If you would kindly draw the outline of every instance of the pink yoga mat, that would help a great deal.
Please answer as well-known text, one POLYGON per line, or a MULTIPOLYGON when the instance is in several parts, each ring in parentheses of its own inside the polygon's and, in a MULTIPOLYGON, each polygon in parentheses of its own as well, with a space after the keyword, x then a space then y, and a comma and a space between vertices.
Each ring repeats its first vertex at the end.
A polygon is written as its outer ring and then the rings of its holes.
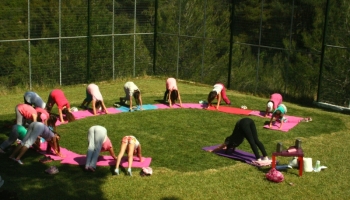
MULTIPOLYGON (((263 111, 252 111, 248 114, 251 115, 265 118, 265 112, 263 111)), ((271 114, 266 117, 267 118, 271 118, 271 114)))
POLYGON ((60 150, 61 155, 62 153, 62 157, 57 156, 51 153, 46 153, 47 143, 48 142, 43 142, 45 143, 41 143, 40 147, 41 151, 39 151, 39 153, 45 155, 45 156, 49 156, 54 160, 61 160, 65 159, 63 158, 64 157, 66 157, 72 154, 73 152, 70 151, 65 148, 61 147, 60 150))
MULTIPOLYGON (((61 157, 51 154, 47 154, 46 151, 47 143, 46 142, 42 143, 40 147, 42 151, 38 152, 46 156, 50 156, 53 160, 61 160, 61 164, 81 165, 85 165, 86 161, 86 155, 81 155, 61 147, 60 150, 63 157, 61 157)), ((97 166, 106 166, 115 165, 116 161, 110 156, 104 155, 99 157, 97 162, 97 166)), ((136 168, 149 167, 151 162, 152 158, 148 157, 144 157, 144 161, 140 163, 138 157, 134 157, 132 167, 136 168)), ((121 166, 126 167, 128 167, 128 162, 127 157, 123 157, 121 161, 121 166)))
MULTIPOLYGON (((61 160, 61 164, 81 165, 85 165, 86 163, 86 155, 82 155, 74 154, 74 155, 64 158, 62 162, 61 160)), ((99 156, 97 163, 97 166, 112 166, 116 164, 116 161, 111 156, 107 155, 99 156)), ((132 165, 133 168, 136 168, 149 167, 151 162, 152 158, 148 157, 143 157, 145 161, 141 162, 140 163, 138 157, 134 157, 132 165)), ((121 166, 126 168, 127 166, 128 168, 128 159, 126 156, 122 158, 121 162, 121 166)))
MULTIPOLYGON (((90 109, 88 110, 82 110, 74 112, 72 112, 72 113, 76 119, 79 119, 87 117, 94 116, 93 113, 94 112, 90 109)), ((115 114, 120 112, 120 111, 113 107, 109 108, 107 108, 107 110, 109 113, 110 114, 115 114)), ((102 111, 98 111, 97 114, 98 115, 102 115, 106 113, 102 111)))
POLYGON ((272 123, 272 127, 270 129, 269 125, 264 125, 264 129, 265 128, 273 130, 277 130, 285 132, 287 132, 294 127, 299 123, 300 123, 300 120, 304 118, 299 117, 289 116, 285 116, 286 119, 287 117, 287 122, 283 123, 282 129, 281 130, 279 129, 280 125, 281 125, 279 121, 275 121, 272 123))
MULTIPOLYGON (((87 110, 80 110, 72 113, 77 120, 80 119, 88 117, 94 116, 91 109, 87 110)), ((111 108, 107 108, 107 110, 109 113, 110 114, 116 114, 122 112, 113 107, 109 107, 111 108)), ((56 126, 60 126, 59 125, 68 123, 68 121, 61 123, 59 119, 57 119, 56 124, 56 126)), ((101 111, 99 111, 98 110, 97 115, 105 115, 105 112, 101 111)))
MULTIPOLYGON (((182 104, 183 108, 190 108, 203 109, 205 105, 201 104, 189 103, 184 103, 182 104)), ((155 107, 156 105, 158 109, 170 109, 169 105, 167 104, 155 104, 155 107)), ((174 106, 173 104, 173 108, 181 108, 179 104, 177 102, 174 106)))

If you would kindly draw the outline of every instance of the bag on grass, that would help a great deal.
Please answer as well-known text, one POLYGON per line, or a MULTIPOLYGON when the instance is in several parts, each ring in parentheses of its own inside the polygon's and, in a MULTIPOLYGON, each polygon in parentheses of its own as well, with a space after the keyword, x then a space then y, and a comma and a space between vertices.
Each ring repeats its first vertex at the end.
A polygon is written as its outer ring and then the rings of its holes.
POLYGON ((143 167, 140 173, 142 177, 143 176, 148 176, 152 175, 153 171, 151 167, 143 167))
POLYGON ((266 178, 271 181, 278 183, 282 182, 284 179, 284 177, 282 173, 274 168, 273 168, 266 174, 266 178))

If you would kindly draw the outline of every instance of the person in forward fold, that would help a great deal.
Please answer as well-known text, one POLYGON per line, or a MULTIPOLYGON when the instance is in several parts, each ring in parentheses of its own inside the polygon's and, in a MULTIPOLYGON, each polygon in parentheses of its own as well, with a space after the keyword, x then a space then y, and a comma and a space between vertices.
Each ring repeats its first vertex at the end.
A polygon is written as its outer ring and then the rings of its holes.
POLYGON ((180 93, 177 86, 176 79, 174 78, 168 78, 166 81, 166 91, 165 91, 163 100, 165 101, 168 100, 170 108, 171 107, 175 104, 176 100, 179 100, 180 106, 181 108, 182 106, 182 102, 181 98, 180 93))
POLYGON ((64 94, 62 90, 58 89, 55 89, 51 91, 49 95, 46 107, 46 109, 50 114, 54 104, 57 104, 59 114, 59 118, 62 123, 64 122, 63 115, 64 113, 69 123, 75 120, 75 118, 73 114, 71 113, 70 108, 70 104, 64 94))
POLYGON ((271 118, 270 119, 269 127, 271 128, 272 126, 272 122, 274 118, 279 121, 280 121, 280 127, 279 129, 281 130, 283 125, 287 120, 284 116, 287 112, 287 108, 284 104, 280 104, 274 111, 272 114, 271 118))
POLYGON ((25 104, 18 104, 15 109, 16 115, 16 121, 17 125, 25 125, 26 120, 33 121, 31 122, 36 122, 38 117, 38 114, 36 110, 31 105, 25 104))
POLYGON ((235 150, 236 146, 237 148, 246 138, 250 146, 254 153, 256 160, 257 161, 261 161, 261 158, 258 150, 259 148, 263 156, 263 160, 268 160, 268 158, 264 145, 259 141, 258 136, 255 124, 253 120, 249 118, 243 118, 238 121, 237 121, 233 131, 231 135, 226 138, 223 144, 212 150, 209 151, 211 152, 215 152, 224 149, 226 154, 230 152, 228 151, 231 149, 235 150))
POLYGON ((119 167, 121 160, 125 153, 127 153, 128 157, 128 167, 127 174, 131 176, 132 176, 132 172, 131 169, 134 155, 137 155, 141 163, 142 162, 145 160, 142 157, 141 146, 140 142, 133 136, 124 136, 121 142, 121 145, 119 153, 117 159, 115 171, 116 174, 119 175, 119 167))
POLYGON ((31 91, 27 91, 24 95, 24 103, 35 107, 36 109, 36 107, 43 108, 43 110, 46 106, 46 104, 42 99, 37 93, 31 91))
POLYGON ((16 124, 14 125, 13 126, 11 132, 8 138, 8 139, 1 143, 0 148, 0 153, 5 153, 6 148, 7 148, 11 145, 18 139, 22 140, 25 136, 27 132, 27 131, 24 126, 16 124))
POLYGON ((35 107, 35 111, 36 110, 38 114, 38 118, 42 119, 41 120, 41 122, 43 122, 46 126, 47 124, 47 122, 50 116, 51 115, 47 112, 48 111, 40 107, 35 107))
POLYGON ((283 99, 281 94, 277 93, 275 93, 271 95, 269 101, 268 101, 266 106, 265 117, 266 117, 276 109, 277 109, 277 107, 281 104, 282 104, 283 99))
POLYGON ((231 103, 227 96, 226 95, 226 90, 225 86, 221 83, 216 83, 214 86, 213 90, 209 93, 208 98, 208 107, 212 106, 212 102, 216 97, 217 99, 217 105, 215 106, 218 111, 219 107, 221 100, 224 100, 227 105, 231 105, 231 103))
POLYGON ((9 158, 17 162, 22 165, 23 164, 21 160, 20 161, 21 158, 28 149, 31 146, 36 142, 39 136, 42 137, 53 146, 55 151, 54 153, 58 156, 62 156, 60 153, 58 141, 60 138, 59 134, 55 133, 49 129, 49 127, 40 122, 34 122, 29 125, 26 136, 24 138, 17 146, 9 158))
POLYGON ((117 160, 117 158, 114 152, 112 144, 110 140, 107 135, 107 129, 102 126, 97 125, 90 127, 88 131, 88 148, 86 158, 85 170, 94 172, 95 171, 98 158, 101 151, 108 151, 112 157, 116 160, 117 160))
POLYGON ((91 101, 92 103, 93 114, 96 115, 96 110, 100 110, 102 108, 107 115, 108 113, 108 112, 103 100, 103 98, 98 86, 97 85, 92 83, 93 84, 89 84, 86 89, 86 97, 82 103, 81 106, 83 108, 87 108, 91 101))
POLYGON ((123 99, 121 96, 120 101, 121 103, 126 104, 128 100, 129 102, 130 100, 129 107, 129 111, 132 111, 132 98, 133 96, 136 102, 136 105, 140 105, 140 110, 143 110, 142 105, 142 101, 140 89, 132 82, 130 81, 124 84, 124 91, 126 96, 123 99))

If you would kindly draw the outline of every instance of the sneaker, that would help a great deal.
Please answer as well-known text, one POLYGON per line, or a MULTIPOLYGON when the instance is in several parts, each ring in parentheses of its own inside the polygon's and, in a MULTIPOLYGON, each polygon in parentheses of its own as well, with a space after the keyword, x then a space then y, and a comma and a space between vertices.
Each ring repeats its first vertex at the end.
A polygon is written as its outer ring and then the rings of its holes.
POLYGON ((115 169, 114 171, 116 175, 119 175, 119 169, 115 169))
POLYGON ((21 165, 23 165, 23 162, 20 160, 15 160, 21 165))
POLYGON ((23 162, 20 160, 16 160, 18 159, 12 158, 10 156, 10 159, 20 164, 21 165, 23 165, 23 162))
POLYGON ((298 165, 298 159, 299 158, 295 157, 291 160, 290 161, 288 165, 289 169, 290 168, 296 167, 297 169, 298 165))
POLYGON ((127 172, 128 175, 131 176, 132 176, 132 173, 130 167, 127 172))

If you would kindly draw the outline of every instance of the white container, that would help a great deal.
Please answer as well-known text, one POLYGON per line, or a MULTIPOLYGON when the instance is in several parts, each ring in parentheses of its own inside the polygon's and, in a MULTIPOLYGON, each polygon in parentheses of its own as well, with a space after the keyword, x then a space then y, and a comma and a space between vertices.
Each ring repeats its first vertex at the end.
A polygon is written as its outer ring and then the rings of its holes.
POLYGON ((304 171, 307 172, 312 172, 314 171, 312 162, 312 158, 308 158, 304 157, 303 159, 303 163, 304 171))

